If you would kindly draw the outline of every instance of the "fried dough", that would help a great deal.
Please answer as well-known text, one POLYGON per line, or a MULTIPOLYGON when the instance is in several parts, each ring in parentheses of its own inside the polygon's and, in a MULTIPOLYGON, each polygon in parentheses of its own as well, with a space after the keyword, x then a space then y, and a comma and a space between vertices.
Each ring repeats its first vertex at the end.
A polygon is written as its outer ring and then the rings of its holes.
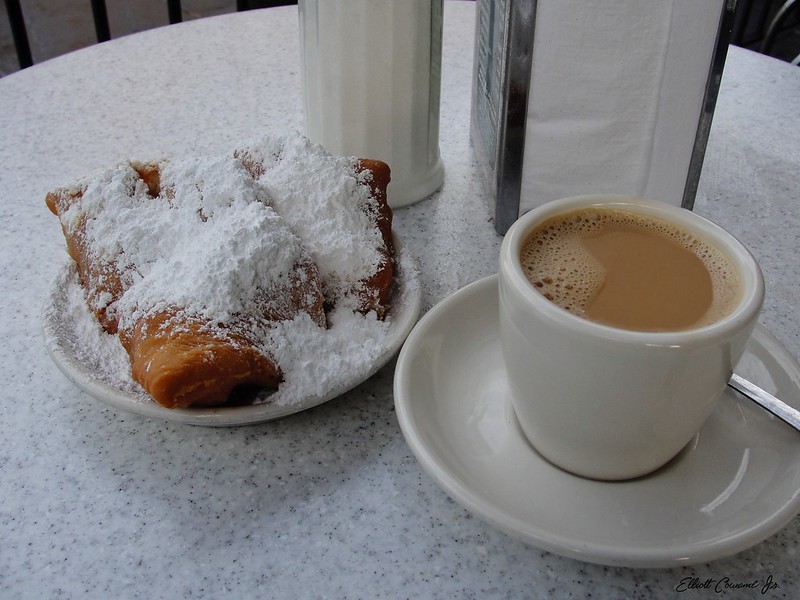
POLYGON ((131 361, 131 376, 161 405, 171 408, 225 405, 238 387, 252 385, 275 390, 284 378, 266 332, 277 323, 308 318, 317 327, 326 328, 327 312, 339 308, 386 316, 393 277, 392 214, 385 197, 391 174, 385 162, 333 157, 298 135, 263 139, 228 154, 207 159, 123 163, 47 194, 46 205, 60 220, 69 253, 75 263, 89 307, 108 334, 117 334, 131 361))

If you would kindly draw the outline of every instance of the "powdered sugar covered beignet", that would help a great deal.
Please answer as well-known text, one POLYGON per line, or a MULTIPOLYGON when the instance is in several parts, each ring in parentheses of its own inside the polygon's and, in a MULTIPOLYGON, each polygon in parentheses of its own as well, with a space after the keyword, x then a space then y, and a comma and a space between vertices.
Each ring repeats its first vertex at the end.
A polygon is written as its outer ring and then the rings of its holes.
POLYGON ((334 157, 298 133, 275 137, 265 137, 235 151, 249 172, 266 190, 272 207, 285 219, 318 266, 327 306, 350 305, 353 310, 364 312, 375 311, 382 317, 386 313, 393 272, 391 229, 392 213, 386 201, 386 188, 390 179, 389 167, 381 161, 334 157))
POLYGON ((265 201, 263 189, 255 183, 237 159, 224 157, 149 164, 126 163, 47 195, 47 205, 60 218, 70 255, 75 261, 90 307, 108 332, 117 332, 131 359, 132 375, 158 402, 170 408, 224 403, 235 386, 250 383, 270 388, 277 387, 282 375, 267 347, 262 346, 263 330, 275 322, 305 315, 321 327, 326 323, 318 271, 296 236, 265 201))

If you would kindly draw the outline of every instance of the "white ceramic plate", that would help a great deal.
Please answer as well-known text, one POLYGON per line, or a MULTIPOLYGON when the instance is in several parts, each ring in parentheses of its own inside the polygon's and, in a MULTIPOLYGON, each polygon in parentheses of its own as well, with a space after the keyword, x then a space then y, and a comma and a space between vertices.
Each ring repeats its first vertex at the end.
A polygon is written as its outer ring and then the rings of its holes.
POLYGON ((43 312, 43 331, 46 348, 52 359, 65 376, 95 399, 112 407, 142 415, 187 424, 211 426, 227 426, 251 424, 276 419, 319 405, 344 393, 369 378, 393 357, 418 319, 421 305, 421 289, 414 260, 396 235, 394 239, 398 269, 392 300, 392 308, 387 316, 388 330, 384 338, 379 341, 380 351, 358 370, 348 370, 325 390, 285 405, 268 401, 251 405, 216 408, 168 409, 157 404, 131 379, 121 384, 118 363, 128 360, 117 340, 106 334, 110 354, 123 354, 114 361, 106 357, 88 357, 93 353, 80 345, 86 334, 81 331, 94 324, 88 310, 79 318, 68 307, 70 286, 78 286, 76 270, 71 262, 60 272, 52 286, 48 303, 43 312))
MULTIPOLYGON (((394 389, 397 416, 406 439, 421 465, 446 492, 468 510, 504 532, 544 550, 590 562, 621 566, 653 567, 681 566, 726 557, 764 540, 788 523, 800 510, 800 437, 796 431, 730 389, 702 430, 674 461, 650 476, 614 484, 575 477, 551 465, 534 450, 521 433, 509 401, 498 331, 497 277, 493 276, 471 284, 434 307, 411 332, 397 360, 394 389)), ((800 369, 779 343, 759 325, 736 371, 796 407, 800 407, 800 369)))

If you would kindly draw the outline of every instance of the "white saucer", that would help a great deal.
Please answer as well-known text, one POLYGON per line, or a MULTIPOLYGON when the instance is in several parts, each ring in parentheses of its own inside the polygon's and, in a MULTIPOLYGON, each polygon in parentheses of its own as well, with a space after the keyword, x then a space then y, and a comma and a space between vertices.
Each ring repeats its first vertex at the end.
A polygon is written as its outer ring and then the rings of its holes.
MULTIPOLYGON (((676 459, 653 475, 626 482, 612 483, 583 479, 559 470, 537 454, 522 435, 509 402, 498 332, 497 277, 493 276, 467 286, 429 311, 411 332, 399 356, 394 381, 395 404, 400 425, 408 443, 424 469, 453 498, 471 512, 506 533, 542 549, 584 561, 619 566, 654 567, 680 566, 718 559, 757 544, 782 528, 800 512, 800 439, 796 431, 730 389, 699 434, 676 459)), ((778 342, 759 325, 736 371, 796 407, 800 407, 800 368, 778 342)))
POLYGON ((101 332, 99 325, 81 300, 78 307, 72 307, 75 286, 79 286, 75 267, 71 262, 58 274, 52 286, 48 302, 43 312, 43 331, 45 346, 51 358, 66 377, 96 400, 116 408, 145 416, 186 424, 212 426, 228 426, 252 424, 276 419, 316 406, 341 395, 372 376, 395 355, 418 319, 421 306, 421 288, 415 261, 398 237, 394 236, 397 270, 391 301, 392 305, 386 319, 389 328, 379 330, 381 337, 371 341, 376 349, 375 354, 362 359, 349 369, 335 370, 325 389, 288 403, 273 402, 271 397, 262 402, 247 405, 216 408, 168 409, 156 403, 129 375, 129 360, 117 338, 101 332), (92 339, 93 345, 87 348, 86 339, 92 339))

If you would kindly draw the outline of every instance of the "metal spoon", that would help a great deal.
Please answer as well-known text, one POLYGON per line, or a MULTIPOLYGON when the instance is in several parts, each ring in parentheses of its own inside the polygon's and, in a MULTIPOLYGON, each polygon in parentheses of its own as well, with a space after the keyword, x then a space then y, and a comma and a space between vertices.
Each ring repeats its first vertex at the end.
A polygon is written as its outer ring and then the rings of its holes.
POLYGON ((748 380, 734 373, 729 380, 728 385, 745 396, 758 404, 800 432, 800 412, 748 380))

